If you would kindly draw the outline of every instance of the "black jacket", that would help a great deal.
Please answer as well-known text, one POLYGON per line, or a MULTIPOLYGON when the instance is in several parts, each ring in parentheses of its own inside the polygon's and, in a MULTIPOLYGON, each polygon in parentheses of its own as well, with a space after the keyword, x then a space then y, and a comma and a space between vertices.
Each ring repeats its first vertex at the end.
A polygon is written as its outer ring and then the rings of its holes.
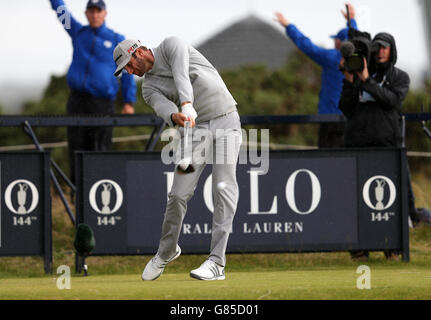
POLYGON ((345 147, 400 147, 402 143, 401 124, 401 114, 402 104, 409 90, 410 80, 408 74, 394 66, 397 60, 397 51, 394 38, 390 35, 385 33, 381 33, 376 36, 373 41, 380 39, 390 43, 391 45, 391 61, 386 65, 377 67, 373 71, 370 67, 370 77, 365 83, 358 79, 351 83, 345 79, 339 107, 347 118, 345 137, 345 147), (360 98, 361 92, 367 92, 375 101, 360 102, 360 98))

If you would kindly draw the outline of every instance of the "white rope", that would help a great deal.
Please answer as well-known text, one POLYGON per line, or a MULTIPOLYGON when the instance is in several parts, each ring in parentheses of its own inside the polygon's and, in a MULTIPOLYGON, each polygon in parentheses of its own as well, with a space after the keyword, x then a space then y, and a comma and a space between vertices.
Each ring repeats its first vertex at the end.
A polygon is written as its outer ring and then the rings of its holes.
MULTIPOLYGON (((320 149, 318 147, 304 146, 291 145, 283 144, 270 143, 269 145, 261 144, 255 142, 253 143, 249 142, 249 146, 258 147, 269 147, 270 150, 316 150, 320 149)), ((408 157, 427 158, 431 158, 431 153, 429 152, 420 152, 410 151, 412 152, 407 152, 408 157)), ((245 147, 244 144, 243 147, 245 147)))
MULTIPOLYGON (((112 139, 113 143, 122 143, 138 141, 144 141, 149 140, 151 136, 149 135, 137 135, 139 136, 120 137, 116 137, 112 139)), ((0 147, 0 152, 8 152, 17 151, 34 150, 36 145, 32 144, 31 145, 27 145, 11 146, 0 147)), ((54 143, 46 143, 40 145, 45 149, 65 148, 69 145, 68 144, 67 142, 58 142, 54 143)))
MULTIPOLYGON (((315 150, 320 149, 316 147, 306 146, 290 145, 286 144, 270 143, 269 145, 254 143, 249 142, 248 145, 254 147, 267 147, 271 150, 315 150)), ((138 136, 118 137, 113 138, 113 143, 123 143, 139 141, 146 141, 150 139, 151 135, 136 135, 138 136)), ((28 145, 10 146, 0 147, 0 152, 10 152, 17 151, 34 150, 36 146, 32 144, 28 145)), ((44 149, 67 148, 67 142, 59 142, 55 143, 50 143, 40 144, 44 149)), ((431 152, 417 152, 413 151, 407 153, 408 156, 414 158, 431 158, 431 152)), ((242 146, 245 147, 245 144, 242 146)))

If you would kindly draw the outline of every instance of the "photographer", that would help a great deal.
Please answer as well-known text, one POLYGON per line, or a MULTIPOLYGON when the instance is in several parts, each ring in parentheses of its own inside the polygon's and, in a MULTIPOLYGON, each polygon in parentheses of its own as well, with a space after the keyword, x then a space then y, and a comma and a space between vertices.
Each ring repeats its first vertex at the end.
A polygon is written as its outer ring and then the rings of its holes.
MULTIPOLYGON (((379 33, 372 41, 372 51, 370 65, 364 56, 364 69, 354 74, 344 70, 345 78, 339 107, 347 118, 345 134, 345 147, 401 147, 402 143, 401 124, 401 112, 402 104, 409 90, 410 80, 408 74, 395 67, 397 59, 397 50, 395 40, 389 33, 379 33)), ((340 66, 344 68, 344 58, 340 66)))
MULTIPOLYGON (((336 35, 331 36, 334 41, 334 48, 328 49, 317 46, 281 13, 277 12, 274 20, 281 24, 285 29, 286 33, 295 45, 313 61, 322 67, 322 84, 319 96, 318 115, 341 115, 342 113, 338 107, 343 83, 343 75, 338 68, 342 57, 340 51, 340 47, 343 41, 347 40, 348 36, 348 28, 341 29, 336 35)), ((319 148, 338 148, 343 146, 344 123, 324 123, 320 125, 318 144, 319 148)), ((355 10, 351 4, 347 4, 347 8, 346 12, 341 12, 348 22, 348 26, 357 29, 355 10)))
MULTIPOLYGON (((409 90, 410 80, 407 73, 395 67, 397 60, 397 50, 394 37, 386 33, 379 33, 373 40, 369 47, 369 54, 359 55, 363 62, 363 70, 358 72, 349 72, 348 62, 343 58, 340 67, 344 72, 345 78, 339 107, 347 118, 345 134, 345 146, 349 148, 368 147, 391 147, 398 148, 402 147, 403 139, 401 129, 401 114, 402 104, 409 90)), ((415 211, 414 199, 410 184, 409 189, 409 212, 411 216, 415 211)), ((352 259, 368 258, 368 252, 351 252, 352 259)), ((385 251, 386 258, 397 258, 397 253, 385 251)))

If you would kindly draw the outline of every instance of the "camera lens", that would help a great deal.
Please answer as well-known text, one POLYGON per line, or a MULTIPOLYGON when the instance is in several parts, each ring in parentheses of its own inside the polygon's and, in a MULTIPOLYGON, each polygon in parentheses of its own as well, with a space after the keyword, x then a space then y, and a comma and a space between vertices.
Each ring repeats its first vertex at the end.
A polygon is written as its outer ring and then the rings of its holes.
POLYGON ((345 65, 347 71, 352 73, 361 72, 363 71, 365 66, 363 61, 364 57, 360 55, 354 55, 345 60, 347 61, 346 62, 345 65))

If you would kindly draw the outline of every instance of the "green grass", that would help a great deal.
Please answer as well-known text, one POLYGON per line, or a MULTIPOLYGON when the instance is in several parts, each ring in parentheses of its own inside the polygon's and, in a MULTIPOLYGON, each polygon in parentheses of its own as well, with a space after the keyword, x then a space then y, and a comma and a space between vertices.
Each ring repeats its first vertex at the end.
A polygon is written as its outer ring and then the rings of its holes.
POLYGON ((431 268, 377 267, 371 269, 371 290, 358 290, 356 286, 357 279, 356 268, 337 267, 309 270, 246 272, 227 272, 227 281, 209 282, 202 282, 190 279, 187 273, 168 273, 164 275, 156 282, 142 282, 139 275, 111 275, 83 277, 72 277, 70 290, 58 290, 55 278, 49 277, 26 279, 0 279, 1 292, 0 299, 68 299, 155 300, 288 300, 353 299, 358 300, 367 299, 431 299, 431 268))
POLYGON ((46 276, 43 271, 43 260, 39 257, 9 258, 0 258, 0 299, 113 299, 186 300, 201 299, 206 300, 313 299, 431 299, 431 226, 421 226, 411 231, 411 262, 387 261, 382 252, 373 252, 367 262, 352 262, 348 253, 280 254, 238 255, 228 255, 226 272, 227 280, 218 282, 202 282, 191 279, 188 275, 189 271, 199 266, 207 256, 196 255, 183 256, 168 266, 160 279, 155 282, 142 282, 139 276, 151 256, 133 257, 91 257, 87 259, 90 276, 86 277, 74 274, 73 229, 61 207, 58 199, 53 199, 53 243, 54 257, 53 274, 46 276), (72 272, 72 290, 58 290, 56 284, 56 270, 59 265, 71 266, 72 272), (356 289, 357 267, 364 264, 371 268, 372 290, 363 291, 356 289))

